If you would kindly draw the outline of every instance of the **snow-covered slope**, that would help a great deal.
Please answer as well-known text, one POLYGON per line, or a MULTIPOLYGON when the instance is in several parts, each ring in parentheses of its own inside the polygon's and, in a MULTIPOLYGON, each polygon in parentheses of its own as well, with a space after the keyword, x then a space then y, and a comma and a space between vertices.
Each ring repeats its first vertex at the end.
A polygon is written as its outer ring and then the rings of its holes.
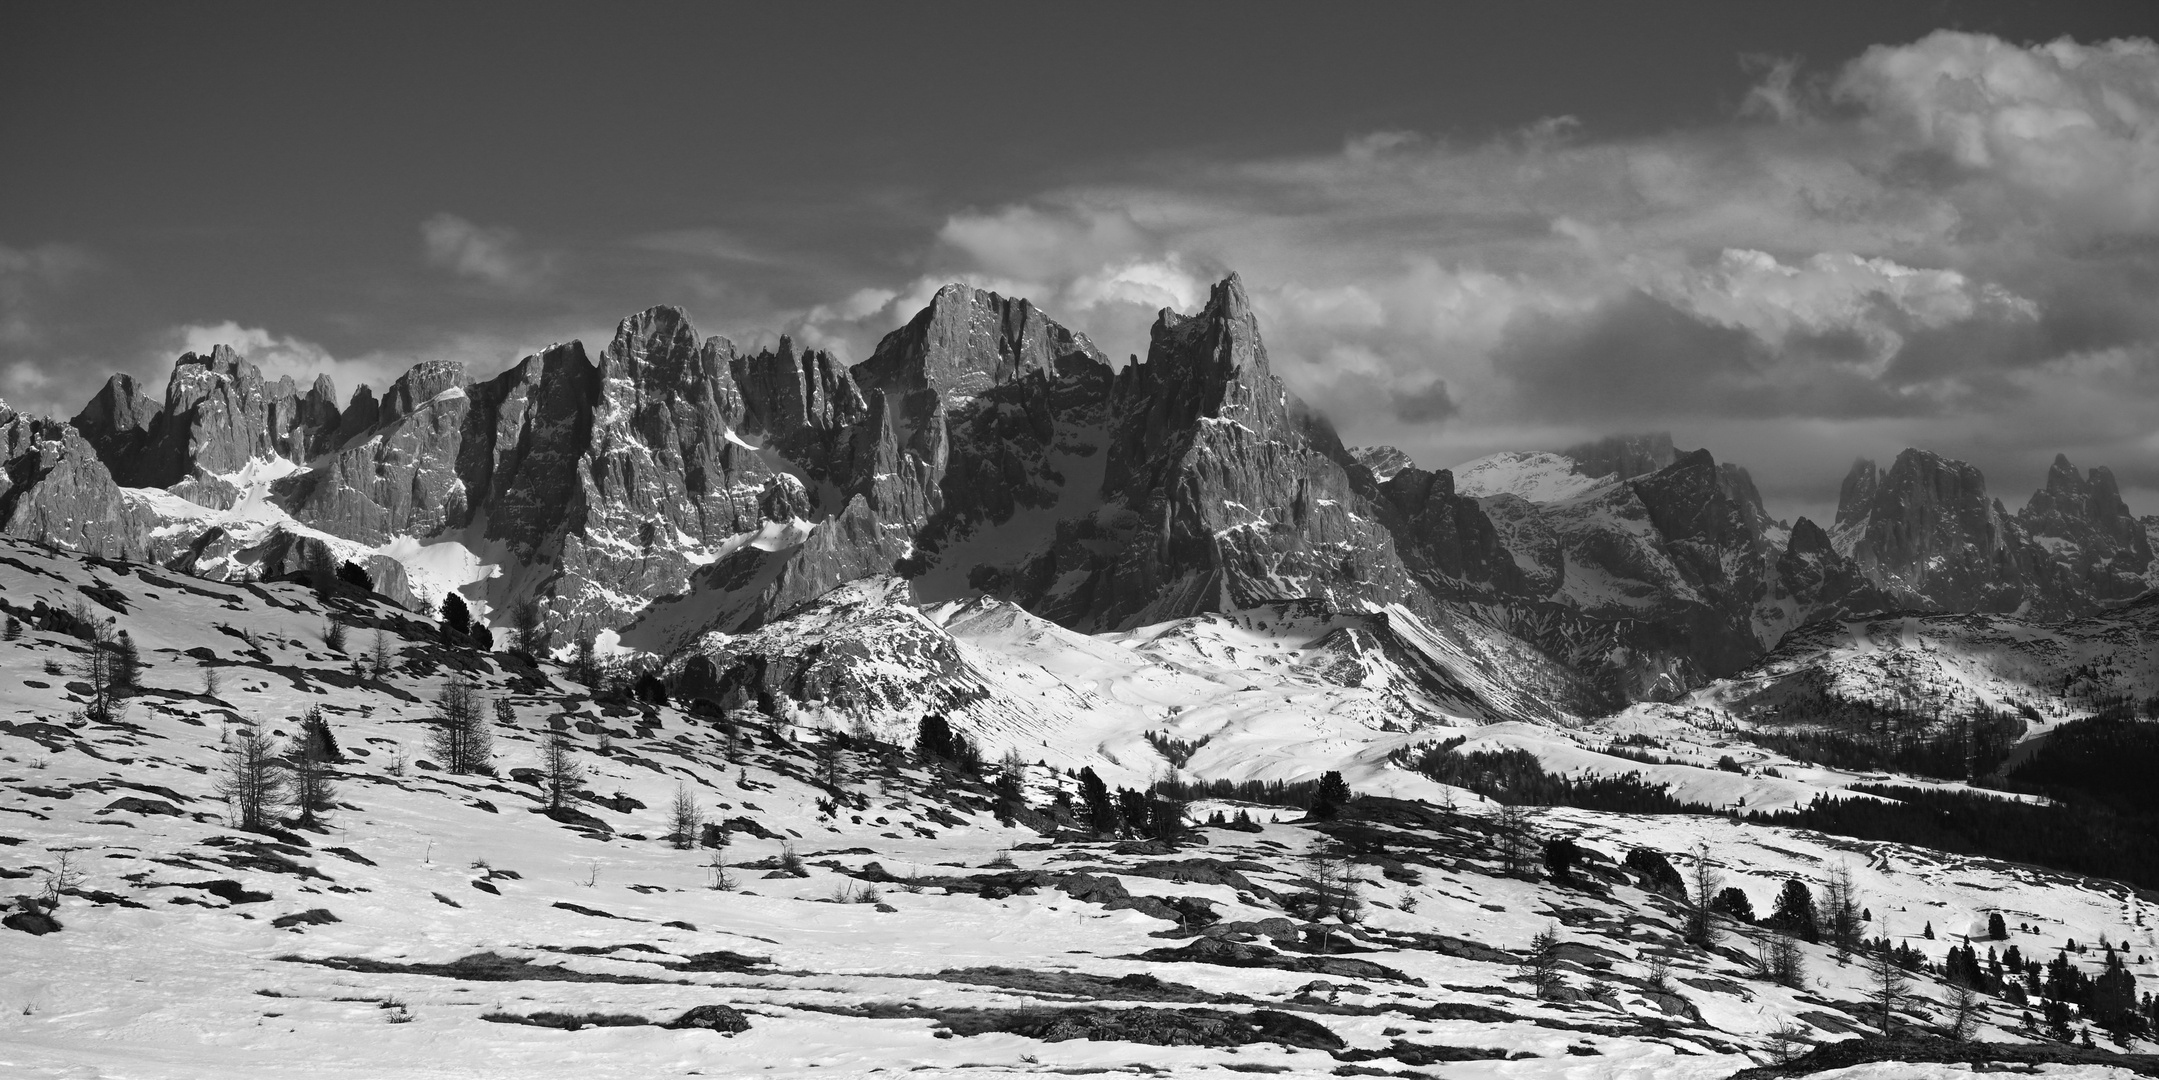
POLYGON ((1512 495, 1534 503, 1554 502, 1574 497, 1593 488, 1621 483, 1618 475, 1587 476, 1573 459, 1551 452, 1501 452, 1454 466, 1451 470, 1458 493, 1479 498, 1500 495, 1512 495))
POLYGON ((902 727, 930 709, 1063 768, 1093 764, 1114 782, 1142 784, 1168 764, 1146 739, 1151 734, 1206 746, 1190 767, 1211 779, 1310 779, 1329 769, 1352 768, 1366 747, 1390 733, 1507 720, 1574 724, 1567 703, 1580 695, 1573 677, 1533 649, 1464 615, 1439 626, 1397 606, 1370 613, 1335 612, 1316 602, 1288 601, 1092 636, 1059 626, 1012 603, 986 598, 915 606, 906 581, 886 579, 851 582, 787 617, 745 634, 711 633, 669 663, 686 692, 737 707, 792 699, 808 714, 832 715, 841 726, 902 727))
MULTIPOLYGON (((2156 952, 2142 898, 2118 886, 1981 860, 1742 825, 1727 819, 1540 811, 1534 829, 1595 851, 1576 882, 1507 874, 1496 860, 1482 803, 1465 795, 1454 812, 1368 797, 1336 824, 1294 822, 1290 811, 1256 806, 1257 832, 1205 829, 1185 846, 1098 843, 1000 822, 990 788, 821 727, 836 711, 733 716, 735 739, 710 718, 593 693, 547 668, 458 648, 388 605, 348 595, 328 601, 290 583, 226 584, 0 543, 0 594, 14 610, 84 608, 129 633, 145 655, 143 686, 112 724, 81 719, 83 640, 35 627, 0 643, 0 889, 13 919, 50 884, 58 932, 0 929, 0 1075, 11 1077, 550 1077, 1152 1074, 1195 1078, 1253 1071, 1315 1076, 1354 1068, 1507 1077, 1719 1077, 1767 1059, 1780 1026, 1823 1041, 1858 1031, 1868 1015, 1863 972, 1810 945, 1799 990, 1755 978, 1739 952, 1685 947, 1679 907, 1615 866, 1635 846, 1677 853, 1706 841, 1725 877, 1764 910, 1784 879, 1850 866, 1879 931, 1929 953, 2001 912, 2034 954, 2068 938, 2124 942, 2147 985, 2156 952), (283 740, 319 705, 342 747, 335 804, 320 828, 235 830, 215 787, 229 746, 249 728, 283 740), (431 701, 454 668, 508 713, 494 728, 497 775, 449 775, 427 760, 431 701), (1312 917, 1304 854, 1340 843, 1357 847, 1361 921, 1312 917), (563 730, 587 773, 574 814, 548 816, 530 769, 549 731, 563 730), (679 791, 732 839, 723 851, 668 844, 668 807, 679 791), (1518 967, 1535 934, 1558 931, 1564 993, 1539 1001, 1518 967), (331 612, 354 625, 349 652, 368 653, 380 628, 392 669, 369 675, 321 639, 331 612), (738 1032, 662 1027, 696 1010, 738 1032), (732 888, 713 888, 716 853, 732 888)), ((999 604, 914 607, 860 600, 891 609, 890 637, 941 632, 996 696, 1060 686, 1107 712, 1241 710, 1247 746, 1271 736, 1261 697, 1334 692, 1340 709, 1387 694, 1394 673, 1374 661, 1366 687, 1316 676, 1305 613, 1270 609, 1102 639, 1077 635, 999 604), (1230 648, 1273 657, 1281 675, 1220 702, 1230 648)), ((1519 723, 1391 733, 1360 729, 1358 789, 1375 795, 1426 783, 1378 760, 1388 746, 1462 733, 1476 746, 1528 746, 1555 768, 1608 768, 1598 732, 1519 723)), ((1237 776, 1254 759, 1227 735, 1193 755, 1191 772, 1237 776)), ((1033 745, 962 714, 956 721, 992 758, 1033 745)), ((1029 766, 1024 791, 1038 809, 1071 779, 1029 766)), ((1940 1011, 1941 984, 1920 976, 1908 1024, 1940 1011)), ((1990 1036, 2015 1041, 2013 1010, 1987 1003, 1990 1036)), ((1067 743, 1107 777, 1113 746, 1084 749, 1087 732, 1067 743)))
POLYGON ((1815 624, 1791 633, 1762 663, 1741 677, 1713 684, 1694 695, 1694 703, 1742 718, 1773 719, 1781 705, 1797 696, 1818 696, 1907 712, 1957 717, 1984 710, 2024 715, 2029 737, 2063 721, 2083 718, 2118 705, 2138 706, 2159 693, 2159 591, 2096 615, 2053 624, 1999 615, 1926 615, 1915 613, 1815 624))

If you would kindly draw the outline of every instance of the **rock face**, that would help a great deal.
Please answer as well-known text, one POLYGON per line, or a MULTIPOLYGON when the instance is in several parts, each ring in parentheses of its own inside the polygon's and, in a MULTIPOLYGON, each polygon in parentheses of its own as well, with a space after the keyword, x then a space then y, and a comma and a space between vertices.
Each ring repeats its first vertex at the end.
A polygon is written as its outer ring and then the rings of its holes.
POLYGON ((1029 608, 1072 627, 1116 628, 1306 596, 1347 608, 1399 600, 1421 614, 1436 611, 1431 597, 1416 586, 1375 511, 1369 474, 1354 464, 1331 431, 1306 413, 1269 370, 1266 352, 1241 281, 1234 276, 1215 286, 1205 310, 1190 317, 1163 311, 1152 330, 1148 358, 1117 373, 1110 396, 1111 429, 1099 512, 1059 522, 1055 544, 1027 570, 1018 596, 1029 608), (1354 467, 1364 481, 1361 493, 1349 474, 1354 467))
POLYGON ((1972 465, 1909 448, 1884 472, 1862 459, 1845 480, 1837 516, 1837 546, 1901 606, 1941 611, 2027 612, 2042 617, 2066 613, 2065 598, 2046 581, 2044 553, 1986 490, 1984 478, 1972 465))
MULTIPOLYGON (((458 587, 487 621, 532 602, 557 638, 615 629, 629 646, 669 654, 694 641, 727 667, 704 673, 746 693, 861 695, 808 654, 732 653, 708 634, 751 634, 855 581, 906 580, 906 606, 987 597, 1073 630, 1110 631, 1284 604, 1309 605, 1316 619, 1412 619, 1470 657, 1540 649, 1572 672, 1549 689, 1572 702, 1592 686, 1604 704, 1673 693, 1751 664, 1795 626, 1900 607, 2064 615, 2137 593, 2155 576, 2150 524, 2133 519, 2105 469, 2082 474, 2063 460, 2021 515, 2008 516, 1968 465, 1909 450, 1886 471, 1861 461, 1847 478, 1834 529, 1771 520, 1747 470, 1655 435, 1609 437, 1561 453, 1496 454, 1455 473, 1422 469, 1390 446, 1352 451, 1275 376, 1243 282, 1231 275, 1195 314, 1159 313, 1145 358, 1118 369, 1091 343, 1026 300, 950 285, 856 366, 787 339, 752 354, 698 333, 679 309, 658 306, 626 318, 596 357, 577 341, 553 346, 484 381, 451 362, 420 363, 381 391, 359 386, 341 408, 331 381, 271 381, 227 347, 180 357, 161 398, 117 375, 66 425, 0 413, 7 467, 0 519, 6 533, 211 575, 299 567, 321 546, 370 567, 382 592, 417 603, 458 587), (453 559, 413 553, 444 544, 453 559)), ((1340 624, 1346 655, 1373 655, 1384 633, 1340 624)))
POLYGON ((114 557, 134 557, 143 551, 149 524, 129 505, 91 445, 70 425, 50 419, 21 416, 0 402, 0 480, 0 535, 31 538, 73 550, 114 557))
POLYGON ((2103 466, 2082 475, 2065 456, 2057 455, 2045 483, 2017 516, 2017 522, 2044 552, 2049 571, 2043 576, 2061 592, 2077 598, 2070 605, 2080 607, 2133 597, 2150 587, 2154 562, 2151 540, 2144 523, 2135 518, 2124 504, 2112 472, 2103 466))
POLYGON ((127 374, 113 375, 71 423, 92 446, 102 461, 135 462, 149 441, 153 424, 161 410, 159 404, 127 374))
MULTIPOLYGON (((93 438, 113 475, 125 486, 166 488, 204 506, 229 507, 236 491, 219 477, 238 472, 254 461, 281 460, 302 464, 331 444, 341 423, 332 385, 323 377, 303 395, 288 377, 266 384, 258 370, 225 346, 216 346, 208 356, 185 353, 175 365, 162 408, 150 417, 139 441, 125 439, 118 407, 98 408, 115 389, 110 383, 85 412, 93 438)), ((140 405, 128 409, 128 420, 140 423, 140 405)))
POLYGON ((1378 446, 1366 448, 1351 448, 1349 452, 1353 460, 1370 471, 1377 482, 1384 483, 1403 470, 1414 467, 1414 462, 1406 453, 1392 446, 1378 446))
POLYGON ((1806 520, 1790 530, 1770 518, 1747 471, 1702 451, 1671 451, 1667 465, 1630 479, 1621 474, 1666 453, 1668 438, 1611 439, 1564 455, 1504 454, 1472 463, 1469 469, 1487 495, 1477 500, 1494 527, 1500 545, 1520 568, 1519 585, 1496 577, 1500 598, 1483 609, 1487 619, 1537 644, 1593 678, 1609 702, 1669 696, 1713 677, 1734 674, 1757 659, 1793 627, 1845 613, 1880 610, 1889 600, 1828 543, 1824 532, 1806 520), (1585 477, 1595 467, 1612 470, 1598 480, 1585 477))

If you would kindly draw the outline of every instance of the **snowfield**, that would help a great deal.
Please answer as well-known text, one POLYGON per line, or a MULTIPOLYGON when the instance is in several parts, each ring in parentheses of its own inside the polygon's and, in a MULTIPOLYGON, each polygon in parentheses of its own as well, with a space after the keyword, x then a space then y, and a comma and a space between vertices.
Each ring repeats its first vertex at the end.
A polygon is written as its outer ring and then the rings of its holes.
MULTIPOLYGON (((1490 836, 1495 806, 1386 764, 1391 748, 1443 738, 1531 750, 1552 771, 1644 771, 1711 805, 1783 806, 1855 780, 1734 745, 1665 711, 1584 724, 1501 719, 1491 703, 1505 679, 1445 628, 1335 623, 1291 604, 1088 638, 987 601, 910 606, 888 592, 854 599, 903 607, 924 640, 953 642, 965 664, 932 677, 979 680, 987 697, 949 715, 991 760, 1016 749, 1037 811, 1075 783, 1062 769, 1091 766, 1114 788, 1173 773, 1188 779, 1302 779, 1340 768, 1362 796, 1342 819, 1315 823, 1286 808, 1197 802, 1193 816, 1249 811, 1258 831, 1204 828, 1179 845, 1088 840, 1033 811, 1001 820, 990 788, 879 745, 911 740, 913 716, 827 704, 734 716, 734 747, 720 718, 593 693, 553 666, 470 652, 377 598, 321 598, 296 583, 216 582, 0 541, 0 597, 14 613, 79 606, 129 632, 147 666, 123 718, 83 719, 82 640, 35 627, 0 645, 0 894, 11 914, 51 886, 58 932, 0 929, 0 1076, 24 1078, 866 1076, 1339 1074, 1345 1069, 1446 1077, 1720 1077, 1772 1060, 1779 1028, 1834 1042, 1869 1024, 1863 970, 1809 945, 1800 989, 1756 976, 1735 927, 1717 952, 1682 943, 1683 907, 1617 865, 1636 846, 1680 854, 1705 841, 1722 876, 1766 912, 1782 880, 1848 866, 1876 920, 1870 927, 1933 957, 1995 913, 2034 929, 2006 941, 2044 958, 2065 940, 2122 942, 2143 988, 2159 975, 2146 897, 2113 883, 1917 849, 1744 825, 1726 818, 1538 810, 1533 829, 1592 849, 1575 881, 1507 871, 1490 836), (227 747, 249 727, 288 740, 319 705, 343 749, 335 807, 320 829, 238 830, 216 790, 227 747), (448 775, 428 759, 434 699, 454 668, 511 711, 494 730, 495 775, 448 775), (552 730, 564 732, 588 772, 574 814, 548 816, 531 773, 552 730), (1353 849, 1361 921, 1313 917, 1310 853, 1353 849), (667 809, 680 790, 730 839, 725 848, 675 848, 667 809), (1520 967, 1536 934, 1556 929, 1565 993, 1538 998, 1520 967), (1604 752, 1620 734, 1655 727, 1672 762, 1647 767, 1604 752), (1404 663, 1454 672, 1461 697, 1440 702, 1404 663), (1201 745, 1179 769, 1144 738, 1150 730, 1201 745), (835 785, 819 782, 820 751, 852 729, 835 785), (354 673, 381 630, 394 669, 354 673), (353 627, 343 654, 322 640, 332 610, 353 627), (609 1021, 572 1030, 523 1022, 550 1014, 609 1021), (664 1027, 688 1015, 740 1031, 664 1027)), ((1918 975, 1906 1023, 1933 1023, 1944 987, 1918 975)), ((1955 1067, 1867 1065, 1825 1076, 1963 1076, 1955 1067)), ((1990 1000, 1987 1038, 2018 1043, 2016 1011, 1990 1000)))

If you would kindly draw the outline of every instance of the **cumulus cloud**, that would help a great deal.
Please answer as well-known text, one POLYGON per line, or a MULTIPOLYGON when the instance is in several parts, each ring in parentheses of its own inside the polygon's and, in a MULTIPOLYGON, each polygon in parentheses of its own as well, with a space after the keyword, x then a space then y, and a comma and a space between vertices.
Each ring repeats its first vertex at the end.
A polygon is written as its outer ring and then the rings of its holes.
POLYGON ((410 365, 381 355, 352 359, 334 357, 326 347, 302 338, 228 320, 213 324, 191 324, 170 328, 153 348, 153 358, 148 364, 156 374, 147 380, 153 389, 158 389, 178 356, 187 353, 207 356, 219 345, 231 348, 237 355, 259 369, 267 382, 289 377, 303 393, 320 374, 330 376, 343 403, 360 384, 369 384, 378 394, 410 365))
POLYGON ((1847 252, 1819 252, 1789 265, 1762 251, 1725 249, 1710 267, 1661 268, 1641 273, 1645 290, 1705 321, 1750 332, 1773 352, 1783 353, 1802 340, 1863 342, 1865 354, 1851 357, 1879 375, 1904 346, 1906 331, 1938 329, 1969 320, 2028 321, 2038 317, 2038 305, 1993 284, 1981 284, 1954 270, 1909 268, 1886 258, 1863 258, 1847 252))
MULTIPOLYGON (((1695 128, 1613 139, 1561 116, 1479 143, 1399 130, 1352 135, 1333 153, 1255 160, 1179 159, 1116 183, 1061 189, 947 218, 927 259, 935 271, 891 288, 884 307, 826 311, 827 326, 889 327, 910 315, 936 283, 956 279, 1030 297, 1113 352, 1142 352, 1153 308, 1197 306, 1210 279, 1242 270, 1279 374, 1335 417, 1351 442, 1397 441, 1429 466, 1631 426, 1718 434, 1721 456, 1750 462, 1768 487, 1802 488, 1772 460, 1850 456, 1852 439, 1948 438, 1939 449, 1997 463, 2043 444, 2079 445, 2093 431, 2141 431, 2159 397, 2159 315, 2150 303, 2159 265, 2159 47, 2146 40, 2024 46, 1976 34, 1938 33, 1815 71, 1789 59, 1747 58, 1759 83, 1732 117, 1695 128), (2075 393, 2059 385, 2100 380, 2112 394, 2075 393), (2078 408, 2105 413, 2089 425, 2069 420, 2078 408)), ((2127 469, 2141 439, 2119 434, 2084 457, 2127 469)))
POLYGON ((531 292, 545 284, 553 269, 553 256, 527 251, 515 230, 483 227, 452 213, 437 213, 419 225, 427 261, 467 279, 509 292, 531 292))
POLYGON ((1861 108, 1866 126, 1895 143, 1940 156, 1962 171, 1961 182, 2002 185, 2004 196, 2024 196, 2024 208, 2047 212, 2053 224, 2105 230, 2159 231, 2159 45, 2146 38, 2081 44, 2067 38, 2028 48, 1985 35, 1941 30, 1909 45, 1873 47, 1845 68, 1833 87, 1836 96, 1861 108))

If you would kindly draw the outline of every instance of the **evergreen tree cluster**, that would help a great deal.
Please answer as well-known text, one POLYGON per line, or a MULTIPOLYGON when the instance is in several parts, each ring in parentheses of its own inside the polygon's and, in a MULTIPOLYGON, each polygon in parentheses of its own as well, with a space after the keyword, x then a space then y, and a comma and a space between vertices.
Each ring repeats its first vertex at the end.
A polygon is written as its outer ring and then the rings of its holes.
POLYGON ((969 776, 981 776, 983 761, 979 748, 962 733, 953 730, 944 715, 932 713, 922 717, 918 723, 918 733, 914 749, 919 759, 926 763, 942 762, 969 776))
POLYGON ((1841 769, 1898 771, 1954 779, 1983 775, 1997 768, 2026 729, 2024 719, 2017 714, 1974 703, 1962 705, 1920 687, 1906 687, 1889 702, 1851 700, 1835 693, 1828 673, 1816 670, 1789 679, 1742 707, 1750 721, 1808 730, 1734 730, 1733 734, 1802 760, 1841 769))
POLYGON ((1320 781, 1244 780, 1185 781, 1174 779, 1156 780, 1150 790, 1156 795, 1182 802, 1205 799, 1241 802, 1289 808, 1309 812, 1320 786, 1320 781))
POLYGON ((1879 800, 1834 798, 1820 794, 1804 808, 1747 815, 1749 821, 1867 839, 1911 844, 1948 852, 2025 862, 2152 887, 2159 886, 2159 833, 2150 819, 2120 815, 2087 803, 2038 804, 1955 790, 1860 784, 1850 790, 1883 797, 1879 800))
POLYGON ((1939 970, 1945 981, 2001 997, 2017 1007, 2029 1007, 2036 999, 2048 1035, 2065 1043, 2073 1038, 2072 1020, 2094 1024, 2120 1038, 2146 1037, 2159 1030, 2159 1005, 2149 993, 2139 995, 2134 974, 2112 944, 2104 944, 2102 965, 2097 975, 2087 974, 2070 956, 2085 951, 2072 940, 2045 964, 2025 955, 2014 943, 1999 953, 1990 945, 1982 961, 1975 944, 1952 945, 1946 954, 1939 970))
POLYGON ((1159 783, 1144 791, 1122 788, 1111 791, 1090 766, 1078 772, 1079 800, 1073 811, 1084 827, 1098 835, 1147 837, 1167 840, 1175 837, 1185 829, 1186 802, 1170 792, 1174 786, 1159 783))
POLYGON ((1463 753, 1459 748, 1464 740, 1457 738, 1440 744, 1396 750, 1388 760, 1443 784, 1466 789, 1509 804, 1537 806, 1562 806, 1621 813, 1715 813, 1709 806, 1682 801, 1671 793, 1668 785, 1646 781, 1638 772, 1615 776, 1586 775, 1577 777, 1547 774, 1534 753, 1518 748, 1463 753))
POLYGON ((1623 864, 1638 875, 1645 890, 1682 898, 1686 893, 1686 882, 1665 854, 1653 849, 1637 847, 1629 851, 1623 864))
MULTIPOLYGON (((1865 713, 1877 720, 1856 730, 1741 730, 1733 734, 1794 759, 1848 771, 1893 771, 1938 778, 1961 779, 1984 775, 1999 767, 2026 727, 2022 719, 2012 714, 1986 709, 1942 722, 1869 707, 1865 713), (1895 721, 1879 719, 1886 716, 1899 716, 1895 721)), ((1821 719, 1805 718, 1809 723, 1823 723, 1821 719)), ((1780 712, 1779 720, 1794 719, 1780 712)))

